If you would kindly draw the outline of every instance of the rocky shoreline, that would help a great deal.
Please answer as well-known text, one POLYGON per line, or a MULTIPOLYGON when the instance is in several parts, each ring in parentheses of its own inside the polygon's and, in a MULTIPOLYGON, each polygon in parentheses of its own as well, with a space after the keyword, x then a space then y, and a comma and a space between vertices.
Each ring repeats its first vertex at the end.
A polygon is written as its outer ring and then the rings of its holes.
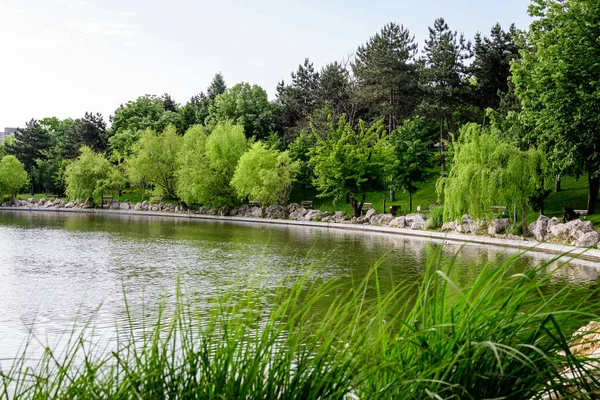
MULTIPOLYGON (((377 214, 374 209, 368 209, 362 217, 350 217, 340 210, 334 213, 305 208, 295 202, 285 206, 271 206, 263 208, 246 204, 235 208, 224 207, 216 208, 203 206, 195 210, 188 210, 182 206, 160 202, 154 205, 147 201, 133 204, 127 200, 121 202, 112 200, 105 205, 105 209, 114 210, 139 211, 193 215, 199 215, 248 218, 272 220, 286 220, 306 222, 321 222, 331 224, 362 225, 407 229, 415 231, 423 231, 429 228, 426 214, 416 213, 396 217, 391 214, 377 214)), ((517 241, 531 241, 533 246, 536 242, 558 244, 589 248, 596 247, 600 248, 600 234, 590 221, 575 220, 565 223, 555 217, 551 218, 542 215, 528 226, 532 239, 521 236, 509 234, 508 230, 511 224, 508 218, 495 219, 490 221, 473 219, 466 214, 460 220, 446 223, 440 228, 442 233, 463 235, 480 236, 517 241)), ((34 209, 91 209, 95 207, 93 200, 68 202, 58 199, 44 199, 36 200, 31 198, 27 200, 16 200, 2 204, 2 207, 12 207, 34 209)))

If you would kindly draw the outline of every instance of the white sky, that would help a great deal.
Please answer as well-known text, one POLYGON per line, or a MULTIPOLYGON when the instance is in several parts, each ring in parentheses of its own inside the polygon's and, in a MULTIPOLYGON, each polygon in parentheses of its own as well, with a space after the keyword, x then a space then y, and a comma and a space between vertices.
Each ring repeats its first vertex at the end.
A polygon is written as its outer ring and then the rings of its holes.
POLYGON ((0 128, 22 126, 31 118, 39 119, 50 116, 80 118, 86 111, 101 112, 106 118, 121 104, 145 94, 161 95, 167 91, 178 103, 185 103, 191 96, 205 90, 216 72, 221 71, 229 87, 242 81, 260 85, 273 97, 277 82, 289 79, 289 75, 307 55, 317 68, 351 54, 387 22, 398 22, 411 30, 421 46, 427 35, 427 28, 439 16, 444 17, 451 28, 471 39, 477 31, 487 34, 494 23, 499 22, 506 30, 513 21, 520 29, 527 29, 530 20, 527 14, 528 0, 436 0, 308 1, 224 0, 220 1, 188 0, 0 0, 0 128))

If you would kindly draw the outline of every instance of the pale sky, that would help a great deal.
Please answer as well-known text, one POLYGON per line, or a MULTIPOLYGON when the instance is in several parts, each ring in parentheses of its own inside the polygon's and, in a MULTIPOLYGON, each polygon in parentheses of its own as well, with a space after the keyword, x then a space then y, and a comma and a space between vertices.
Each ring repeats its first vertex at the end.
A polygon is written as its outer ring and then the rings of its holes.
POLYGON ((427 29, 437 17, 444 17, 452 30, 462 32, 471 40, 477 31, 487 34, 497 21, 507 30, 512 21, 521 29, 527 29, 530 19, 527 14, 528 0, 436 0, 308 1, 224 0, 220 1, 162 0, 0 0, 0 129, 23 126, 31 118, 39 119, 50 116, 80 118, 87 111, 102 113, 106 119, 121 104, 145 94, 170 94, 178 103, 185 104, 190 97, 206 89, 216 72, 222 72, 229 87, 243 81, 263 86, 272 100, 277 82, 290 79, 290 73, 308 56, 318 69, 324 64, 345 58, 389 22, 401 23, 414 34, 421 47, 427 36, 427 29))

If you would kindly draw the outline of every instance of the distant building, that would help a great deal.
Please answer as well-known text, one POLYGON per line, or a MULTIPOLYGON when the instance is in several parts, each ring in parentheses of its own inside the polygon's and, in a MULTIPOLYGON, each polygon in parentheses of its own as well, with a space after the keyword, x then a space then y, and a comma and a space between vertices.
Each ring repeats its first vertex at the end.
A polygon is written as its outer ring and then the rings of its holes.
POLYGON ((15 132, 16 132, 17 128, 13 128, 7 127, 3 130, 5 131, 0 131, 0 142, 2 142, 6 136, 14 136, 15 132))

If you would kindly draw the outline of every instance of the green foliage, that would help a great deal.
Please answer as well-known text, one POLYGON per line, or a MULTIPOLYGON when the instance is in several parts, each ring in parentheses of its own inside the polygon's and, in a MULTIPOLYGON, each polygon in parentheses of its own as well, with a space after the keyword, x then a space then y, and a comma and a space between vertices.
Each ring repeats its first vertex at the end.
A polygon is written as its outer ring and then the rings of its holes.
POLYGON ((392 186, 393 188, 406 190, 409 194, 409 208, 412 212, 412 195, 416 192, 417 188, 416 184, 427 181, 431 175, 430 169, 433 165, 430 150, 433 144, 428 138, 429 134, 429 128, 424 119, 419 117, 407 121, 391 134, 391 142, 394 147, 396 158, 396 166, 392 176, 392 186))
POLYGON ((138 142, 133 145, 131 157, 127 161, 127 174, 131 182, 143 188, 147 185, 153 186, 156 195, 165 197, 169 199, 175 198, 175 193, 176 179, 175 172, 177 168, 176 164, 178 155, 183 142, 182 137, 178 135, 174 126, 170 125, 158 135, 153 130, 148 129, 143 132, 138 142))
POLYGON ((9 193, 13 199, 19 191, 28 183, 28 176, 23 164, 14 156, 10 155, 5 155, 0 161, 0 193, 9 193))
POLYGON ((498 22, 497 24, 492 27, 489 37, 482 37, 481 33, 476 33, 473 51, 475 56, 472 64, 469 69, 476 81, 476 93, 472 102, 476 103, 480 108, 484 110, 488 108, 498 108, 500 105, 501 98, 509 92, 510 63, 514 60, 518 58, 520 48, 519 44, 520 40, 520 35, 514 24, 510 26, 508 33, 504 31, 498 22))
POLYGON ((362 206, 367 192, 381 189, 386 186, 386 178, 390 176, 394 161, 393 148, 390 144, 381 120, 367 128, 363 121, 359 121, 358 130, 354 130, 343 116, 337 123, 330 122, 325 139, 317 135, 317 145, 312 151, 310 165, 313 169, 315 177, 313 184, 320 192, 319 197, 333 197, 334 202, 348 198, 352 206, 355 216, 360 216, 362 206))
POLYGON ((34 172, 38 158, 44 160, 48 158, 48 151, 52 145, 52 139, 46 129, 36 120, 32 119, 27 123, 25 128, 19 128, 15 133, 14 140, 6 149, 7 154, 13 154, 24 165, 30 176, 32 184, 31 189, 33 193, 38 187, 34 172))
POLYGON ((177 168, 177 195, 188 204, 204 204, 218 207, 235 204, 236 196, 230 183, 233 177, 239 159, 246 150, 248 145, 243 131, 243 127, 239 125, 234 125, 230 122, 218 123, 209 136, 203 127, 198 125, 194 126, 187 131, 183 139, 183 144, 178 157, 177 168))
POLYGON ((443 223, 443 216, 444 208, 442 207, 436 207, 432 209, 431 209, 427 219, 426 222, 426 227, 429 229, 437 229, 442 227, 443 223))
POLYGON ((71 199, 86 199, 93 196, 101 195, 114 189, 121 180, 117 178, 116 168, 101 154, 93 152, 89 147, 84 146, 80 150, 80 156, 66 167, 65 175, 66 187, 66 194, 71 199), (113 185, 111 179, 115 179, 115 185, 113 185))
POLYGON ((385 119, 388 126, 388 132, 393 131, 400 122, 410 117, 417 105, 419 93, 418 86, 417 66, 414 60, 418 46, 414 38, 404 26, 393 23, 389 23, 384 26, 381 31, 374 35, 365 45, 359 46, 356 55, 356 60, 352 68, 354 73, 358 80, 365 106, 369 107, 369 112, 372 117, 385 119))
POLYGON ((79 149, 83 146, 89 147, 96 152, 106 152, 108 149, 109 134, 106 128, 106 124, 101 114, 94 114, 86 112, 84 117, 71 122, 69 128, 63 132, 59 143, 59 152, 65 158, 72 159, 77 157, 79 153, 79 149))
POLYGON ((461 129, 460 136, 453 144, 454 155, 452 162, 453 166, 448 177, 440 179, 437 192, 444 195, 444 220, 456 219, 466 214, 479 219, 489 212, 491 206, 509 206, 510 210, 514 204, 523 211, 523 224, 526 230, 526 206, 530 198, 546 181, 547 165, 542 151, 534 149, 523 151, 508 143, 502 141, 499 137, 475 124, 468 124, 461 129))
POLYGON ((600 112, 600 88, 598 84, 598 66, 600 62, 600 45, 597 39, 600 35, 600 4, 595 0, 534 0, 529 10, 534 20, 530 27, 529 41, 531 45, 526 51, 522 51, 522 61, 513 63, 512 69, 515 92, 521 101, 524 121, 533 128, 539 143, 547 147, 550 161, 556 170, 563 173, 572 173, 578 176, 584 172, 588 174, 589 184, 588 211, 591 215, 595 210, 600 184, 600 129, 600 112))
POLYGON ((214 127, 219 122, 224 122, 230 119, 234 124, 243 125, 245 134, 249 138, 253 136, 259 139, 266 138, 271 130, 275 127, 275 112, 274 107, 268 100, 266 91, 259 86, 255 85, 250 86, 248 83, 241 83, 234 86, 225 93, 216 96, 214 104, 210 109, 210 114, 207 121, 207 126, 214 127))
POLYGON ((298 167, 297 163, 293 161, 287 151, 283 152, 267 148, 262 142, 256 142, 240 159, 231 182, 240 198, 248 198, 253 201, 258 201, 264 207, 270 205, 284 205, 288 199, 298 167))

